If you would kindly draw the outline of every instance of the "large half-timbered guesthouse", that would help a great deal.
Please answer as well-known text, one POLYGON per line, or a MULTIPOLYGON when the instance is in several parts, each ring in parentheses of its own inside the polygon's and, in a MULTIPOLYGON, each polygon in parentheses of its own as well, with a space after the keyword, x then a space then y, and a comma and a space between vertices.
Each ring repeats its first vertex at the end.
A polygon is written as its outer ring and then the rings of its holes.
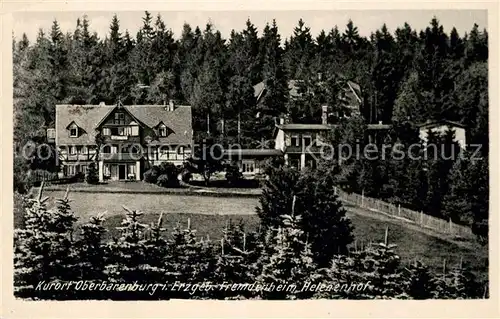
POLYGON ((179 106, 171 102, 167 105, 106 105, 102 103, 98 105, 56 105, 55 143, 61 162, 63 176, 72 176, 78 173, 85 173, 90 163, 98 161, 99 180, 125 180, 129 179, 140 180, 144 171, 155 165, 159 165, 166 162, 181 165, 191 154, 193 145, 192 114, 190 106, 179 106))

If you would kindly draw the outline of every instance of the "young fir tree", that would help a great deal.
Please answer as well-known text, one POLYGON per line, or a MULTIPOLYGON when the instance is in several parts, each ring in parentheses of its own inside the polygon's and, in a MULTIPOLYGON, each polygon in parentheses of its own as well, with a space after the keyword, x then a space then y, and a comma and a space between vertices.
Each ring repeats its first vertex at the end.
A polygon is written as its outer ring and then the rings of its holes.
POLYGON ((105 221, 104 214, 100 214, 91 217, 89 222, 81 226, 81 236, 76 244, 76 248, 80 257, 80 274, 82 279, 87 280, 105 280, 104 272, 106 260, 105 247, 102 242, 106 229, 103 225, 104 221, 105 221))
MULTIPOLYGON (((260 254, 256 245, 255 237, 246 235, 243 224, 235 225, 230 221, 223 231, 223 236, 220 243, 220 254, 217 259, 213 278, 215 283, 239 284, 248 285, 254 283, 259 270, 256 262, 260 254)), ((244 289, 235 291, 229 290, 217 290, 212 294, 215 298, 234 299, 247 299, 253 297, 255 292, 248 289, 244 289)))
POLYGON ((72 235, 74 223, 76 219, 70 208, 67 190, 64 198, 57 200, 56 208, 47 211, 46 205, 47 197, 42 198, 43 186, 42 182, 37 199, 29 199, 25 206, 24 228, 15 230, 15 243, 14 270, 15 293, 18 297, 41 299, 56 299, 69 297, 68 292, 51 289, 34 290, 39 283, 47 283, 53 281, 68 281, 76 279, 78 259, 74 249, 72 235))
MULTIPOLYGON (((148 227, 145 232, 144 246, 145 252, 144 257, 143 280, 148 282, 165 283, 171 281, 174 276, 175 279, 175 274, 172 274, 166 271, 166 264, 169 259, 169 245, 167 239, 163 237, 166 230, 163 226, 164 217, 162 212, 156 223, 152 222, 148 227)), ((153 299, 160 299, 168 297, 168 291, 162 290, 157 292, 150 297, 153 299)))
POLYGON ((360 282, 370 282, 369 288, 365 293, 373 298, 380 299, 391 299, 395 298, 402 299, 407 299, 408 295, 405 290, 406 285, 404 275, 400 263, 400 257, 396 254, 395 249, 397 245, 388 243, 388 230, 387 228, 384 242, 371 245, 360 254, 360 258, 356 260, 355 266, 356 272, 361 275, 359 279, 360 282))
MULTIPOLYGON (((81 235, 79 239, 75 244, 75 248, 79 258, 78 268, 79 270, 78 276, 80 280, 84 280, 89 283, 94 283, 99 284, 108 279, 104 272, 107 261, 106 247, 103 241, 103 236, 107 231, 103 224, 105 220, 104 214, 100 214, 91 217, 89 222, 81 226, 81 235)), ((91 298, 99 299, 107 297, 105 292, 99 291, 78 291, 78 299, 91 298)))
MULTIPOLYGON (((198 241, 196 237, 196 230, 191 228, 190 220, 188 217, 187 228, 182 228, 179 223, 174 229, 172 235, 173 239, 169 246, 169 251, 167 265, 167 271, 173 276, 171 280, 183 283, 188 283, 193 284, 202 282, 213 275, 214 261, 214 254, 210 244, 203 241, 198 241)), ((184 291, 172 292, 172 297, 179 298, 192 298, 197 299, 203 297, 204 292, 195 292, 194 294, 184 291)))
MULTIPOLYGON (((121 232, 120 237, 108 243, 107 252, 109 258, 105 268, 105 273, 109 281, 119 283, 132 283, 136 281, 141 281, 144 277, 144 270, 146 257, 145 254, 145 247, 143 238, 146 225, 140 222, 143 213, 136 210, 131 210, 123 205, 123 207, 127 213, 125 218, 117 229, 121 232)), ((114 292, 113 298, 128 298, 127 293, 114 292)))
POLYGON ((407 293, 410 298, 419 300, 424 299, 432 299, 434 296, 434 292, 436 289, 436 282, 434 274, 430 270, 426 265, 419 261, 415 260, 415 262, 410 264, 406 269, 406 281, 409 285, 405 288, 407 293))
POLYGON ((273 233, 271 252, 262 256, 262 273, 257 277, 257 281, 263 288, 260 292, 260 297, 264 299, 296 299, 309 298, 315 293, 310 291, 302 291, 301 285, 306 283, 317 284, 319 278, 313 274, 316 267, 313 260, 310 245, 304 239, 304 233, 299 227, 301 220, 300 215, 295 215, 292 208, 292 215, 282 215, 282 225, 269 231, 273 233), (291 284, 296 285, 296 289, 289 289, 291 284), (277 289, 280 286, 286 289, 277 289))

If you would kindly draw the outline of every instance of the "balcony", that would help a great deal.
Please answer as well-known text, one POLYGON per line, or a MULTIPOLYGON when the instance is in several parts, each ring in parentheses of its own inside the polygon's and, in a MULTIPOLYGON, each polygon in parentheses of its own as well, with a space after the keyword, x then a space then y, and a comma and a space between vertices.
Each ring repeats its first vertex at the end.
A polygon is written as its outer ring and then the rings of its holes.
POLYGON ((119 140, 121 141, 128 140, 129 135, 111 135, 110 138, 112 140, 119 140))
POLYGON ((139 153, 131 153, 125 152, 123 153, 100 153, 99 156, 99 160, 107 161, 111 161, 115 162, 124 161, 128 162, 133 161, 138 161, 142 159, 143 155, 139 153))

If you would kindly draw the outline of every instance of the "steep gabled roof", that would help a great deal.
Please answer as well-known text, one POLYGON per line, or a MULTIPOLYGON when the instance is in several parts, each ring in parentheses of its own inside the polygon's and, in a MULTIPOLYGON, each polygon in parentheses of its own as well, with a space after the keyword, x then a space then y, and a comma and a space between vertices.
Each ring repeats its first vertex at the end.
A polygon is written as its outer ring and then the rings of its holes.
MULTIPOLYGON (((67 144, 86 145, 95 145, 96 127, 115 107, 115 105, 56 105, 56 144, 61 145, 67 144), (85 133, 75 138, 70 137, 66 128, 71 122, 75 122, 85 133)), ((132 114, 132 116, 145 125, 151 128, 155 126, 161 121, 173 132, 166 137, 160 137, 158 143, 190 145, 192 142, 192 115, 190 106, 177 106, 173 111, 169 111, 162 105, 131 105, 122 107, 132 114)))
MULTIPOLYGON (((361 90, 360 85, 352 81, 349 80, 345 83, 347 84, 345 89, 346 95, 346 100, 351 107, 358 106, 362 103, 361 94, 361 90)), ((300 80, 292 80, 294 79, 288 81, 289 97, 300 97, 299 88, 300 80)), ((253 86, 254 92, 254 96, 258 103, 261 99, 264 94, 265 96, 265 82, 263 81, 253 86)))
POLYGON ((142 126, 141 123, 141 121, 134 116, 129 110, 121 105, 119 107, 118 105, 113 108, 110 108, 109 112, 96 124, 96 127, 100 127, 105 121, 113 112, 116 109, 121 109, 128 113, 133 119, 133 121, 137 124, 142 126))

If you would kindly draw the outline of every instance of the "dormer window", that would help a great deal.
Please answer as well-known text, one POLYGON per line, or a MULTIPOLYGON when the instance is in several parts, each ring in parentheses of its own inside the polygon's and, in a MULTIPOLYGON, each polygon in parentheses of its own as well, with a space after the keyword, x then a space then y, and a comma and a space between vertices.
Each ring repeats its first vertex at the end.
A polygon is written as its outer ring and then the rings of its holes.
POLYGON ((158 133, 160 137, 166 137, 167 135, 167 127, 163 124, 162 123, 159 127, 158 132, 160 133, 158 133))
POLYGON ((68 126, 69 132, 70 137, 78 137, 79 135, 79 130, 78 126, 74 123, 70 123, 72 124, 68 126))

